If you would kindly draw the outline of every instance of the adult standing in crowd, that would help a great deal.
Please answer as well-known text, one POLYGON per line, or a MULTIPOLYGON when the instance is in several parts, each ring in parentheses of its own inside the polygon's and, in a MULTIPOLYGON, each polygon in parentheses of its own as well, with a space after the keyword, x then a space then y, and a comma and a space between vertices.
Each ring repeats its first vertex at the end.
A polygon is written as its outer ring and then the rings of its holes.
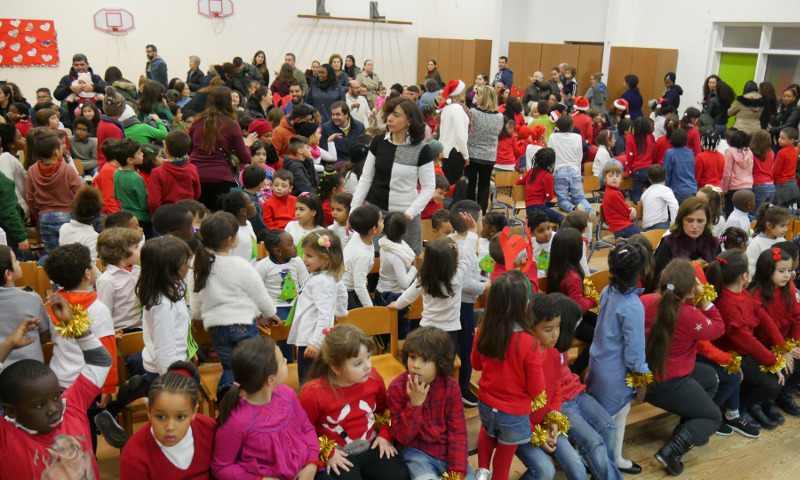
MULTIPOLYGON (((370 146, 366 162, 351 204, 353 209, 366 203, 374 205, 381 209, 385 218, 391 212, 400 211, 405 213, 409 220, 408 232, 405 240, 418 257, 421 253, 423 245, 422 239, 421 212, 433 196, 435 188, 434 156, 429 146, 423 142, 424 136, 424 125, 419 107, 406 98, 396 97, 386 102, 383 108, 383 114, 386 119, 387 133, 374 138, 370 146), (421 190, 417 190, 417 185, 421 185, 421 190)), ((376 245, 379 236, 375 236, 376 245)))
POLYGON ((343 60, 340 54, 335 53, 331 55, 329 60, 329 64, 333 69, 336 78, 337 84, 341 86, 347 88, 349 81, 349 79, 343 68, 343 60))
POLYGON ((234 73, 231 80, 231 88, 239 92, 244 99, 249 95, 249 87, 251 83, 255 81, 264 86, 264 79, 256 67, 245 62, 239 56, 233 58, 234 73))
POLYGON ((251 157, 249 147, 257 140, 257 133, 253 133, 244 138, 232 105, 231 90, 226 87, 215 87, 209 92, 205 110, 197 116, 189 131, 192 141, 192 148, 189 158, 197 169, 201 184, 200 202, 213 212, 219 209, 218 196, 229 192, 236 185, 234 177, 235 166, 231 156, 236 155, 240 167, 250 163, 251 157))
POLYGON ((148 60, 146 64, 146 78, 152 81, 156 81, 162 84, 166 88, 169 81, 167 65, 163 59, 158 54, 156 46, 152 44, 146 45, 146 55, 148 60))
MULTIPOLYGON (((477 92, 478 88, 484 85, 487 85, 489 81, 488 75, 484 73, 479 73, 476 77, 475 83, 467 88, 465 95, 465 103, 469 109, 474 106, 474 98, 477 92)), ((424 101, 424 94, 422 99, 424 101)))
POLYGON ((369 103, 370 110, 371 109, 375 108, 375 102, 378 96, 378 92, 383 86, 379 76, 374 71, 374 62, 369 59, 364 62, 364 68, 356 79, 360 86, 367 89, 366 97, 369 103))
POLYGON ((343 163, 349 161, 349 150, 350 146, 357 141, 358 137, 365 133, 365 125, 361 122, 353 118, 346 102, 338 101, 331 105, 331 120, 322 124, 319 144, 319 148, 329 151, 328 143, 333 135, 338 135, 333 141, 337 154, 337 164, 333 166, 338 169, 343 166, 343 163))
POLYGON ((777 110, 779 102, 773 85, 769 82, 766 81, 759 84, 759 92, 765 100, 765 106, 760 119, 761 128, 767 130, 769 125, 769 121, 777 110))
POLYGON ((189 66, 190 68, 187 73, 186 82, 192 92, 195 92, 203 87, 204 79, 204 74, 199 68, 201 60, 197 55, 193 55, 189 57, 189 66))
POLYGON ((344 69, 347 75, 351 80, 355 80, 361 72, 361 69, 356 65, 356 61, 353 55, 346 55, 344 69))
POLYGON ((553 90, 554 87, 552 83, 544 80, 544 74, 540 71, 535 71, 530 79, 532 83, 526 88, 521 99, 522 106, 526 115, 530 115, 531 110, 533 109, 540 100, 548 100, 551 94, 555 92, 557 93, 557 90, 553 90), (528 105, 533 101, 533 105, 528 105))
POLYGON ((290 86, 296 83, 299 85, 305 94, 306 90, 302 88, 302 84, 296 81, 293 72, 293 67, 288 63, 283 63, 280 70, 271 84, 270 89, 273 94, 277 94, 282 97, 284 97, 290 94, 290 86))
POLYGON ((440 133, 439 140, 443 147, 443 151, 446 156, 443 160, 443 171, 450 184, 453 185, 461 179, 465 166, 469 164, 468 136, 471 128, 470 114, 463 103, 465 86, 461 80, 450 80, 442 92, 442 96, 445 104, 441 111, 439 129, 440 133))
POLYGON ((133 82, 124 78, 120 69, 115 66, 111 66, 106 69, 104 76, 104 81, 109 85, 114 86, 118 93, 120 93, 125 99, 127 101, 135 103, 137 99, 138 93, 136 86, 133 82))
POLYGON ((704 105, 703 112, 712 118, 717 133, 723 138, 727 128, 728 112, 735 98, 735 94, 732 88, 719 77, 715 75, 711 75, 706 80, 704 87, 704 105))
POLYGON ((664 80, 665 90, 661 97, 667 100, 672 107, 674 107, 677 113, 680 103, 680 98, 683 93, 682 88, 678 85, 675 84, 676 76, 674 72, 668 72, 665 76, 664 80))
POLYGON ((443 88, 445 85, 441 78, 438 70, 438 66, 436 60, 430 59, 427 63, 425 82, 428 79, 433 79, 437 84, 439 89, 443 88))
POLYGON ((744 131, 749 135, 761 129, 760 120, 766 102, 762 95, 758 92, 758 84, 753 81, 747 81, 743 89, 743 94, 737 98, 732 107, 728 109, 727 116, 732 117, 736 117, 732 128, 744 131))
POLYGON ((627 89, 621 96, 620 98, 628 102, 628 110, 631 120, 639 117, 643 117, 642 107, 643 105, 643 99, 638 87, 639 80, 638 76, 631 74, 624 76, 624 83, 627 89))
POLYGON ((513 84, 513 71, 508 68, 508 58, 505 56, 500 56, 498 63, 498 69, 499 69, 494 78, 493 85, 495 85, 498 83, 502 83, 504 87, 510 89, 513 84))
POLYGON ((496 160, 499 135, 505 124, 504 115, 498 112, 496 92, 492 87, 485 85, 479 88, 475 96, 474 106, 471 110, 472 114, 472 130, 468 136, 468 149, 470 153, 470 163, 464 168, 467 179, 467 199, 477 200, 484 213, 488 205, 489 187, 492 173, 496 160))
POLYGON ((262 50, 258 50, 255 54, 253 58, 252 64, 258 71, 262 77, 263 80, 262 85, 269 85, 269 72, 266 61, 265 52, 262 50))
POLYGON ((350 111, 350 116, 364 125, 367 125, 369 121, 369 114, 370 112, 367 99, 359 94, 360 86, 357 81, 351 80, 349 83, 348 89, 345 100, 350 111))
POLYGON ((680 206, 674 223, 670 227, 669 232, 661 241, 654 252, 655 262, 655 272, 660 272, 674 258, 681 258, 691 260, 699 260, 706 263, 713 261, 720 241, 712 233, 712 226, 709 220, 711 216, 709 207, 705 200, 695 197, 689 197, 680 206))
POLYGON ((291 67, 293 76, 296 82, 289 82, 292 83, 299 83, 306 94, 309 87, 307 83, 305 74, 295 65, 296 61, 296 56, 292 53, 285 53, 285 63, 288 63, 291 67))
POLYGON ((770 120, 767 128, 773 139, 773 143, 777 146, 777 140, 782 129, 788 127, 792 127, 797 128, 800 121, 800 109, 797 105, 798 99, 798 92, 791 87, 784 90, 781 98, 782 101, 776 112, 770 120))
POLYGON ((438 83, 433 79, 427 79, 425 82, 425 93, 422 94, 419 100, 420 107, 427 106, 433 104, 439 94, 441 90, 438 83))
POLYGON ((336 102, 345 100, 345 90, 340 86, 334 70, 332 66, 328 64, 323 64, 318 71, 318 82, 310 87, 306 99, 307 103, 316 108, 319 112, 323 123, 331 120, 331 105, 336 102))
MULTIPOLYGON (((56 100, 63 101, 72 93, 77 95, 81 92, 104 92, 107 85, 105 81, 98 75, 94 74, 90 66, 87 58, 84 54, 78 53, 73 56, 72 62, 72 66, 68 74, 62 77, 53 94, 56 100), (79 73, 88 73, 91 75, 92 85, 72 85, 73 81, 77 80, 79 73)), ((67 109, 70 119, 75 117, 74 111, 80 100, 68 103, 67 109)))

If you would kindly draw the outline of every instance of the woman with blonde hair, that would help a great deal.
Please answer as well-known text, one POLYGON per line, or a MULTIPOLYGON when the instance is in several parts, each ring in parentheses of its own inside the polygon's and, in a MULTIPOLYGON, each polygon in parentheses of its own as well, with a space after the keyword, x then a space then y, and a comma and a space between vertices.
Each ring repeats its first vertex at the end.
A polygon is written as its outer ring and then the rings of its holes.
POLYGON ((498 145, 498 137, 504 126, 504 116, 498 111, 496 91, 491 86, 485 85, 478 88, 474 100, 474 106, 470 111, 472 115, 472 129, 468 136, 467 146, 470 153, 470 163, 464 168, 467 179, 467 199, 476 200, 485 212, 488 204, 489 188, 492 171, 495 165, 498 145))

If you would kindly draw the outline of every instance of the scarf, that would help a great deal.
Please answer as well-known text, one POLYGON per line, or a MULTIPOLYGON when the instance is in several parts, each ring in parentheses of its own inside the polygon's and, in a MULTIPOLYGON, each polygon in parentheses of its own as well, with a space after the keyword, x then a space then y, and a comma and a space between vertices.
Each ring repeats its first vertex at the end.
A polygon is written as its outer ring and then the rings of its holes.
POLYGON ((378 242, 379 248, 397 255, 403 262, 407 269, 413 262, 416 257, 416 255, 409 245, 404 241, 397 243, 393 242, 384 236, 380 238, 378 242))
MULTIPOLYGON (((89 308, 98 297, 97 293, 91 292, 69 292, 62 289, 55 293, 61 294, 73 307, 81 307, 82 314, 76 314, 73 308, 73 320, 70 326, 80 330, 86 328, 92 320, 87 313, 89 308)), ((60 327, 60 323, 53 313, 51 307, 47 307, 50 314, 51 320, 58 330, 60 327)), ((64 336, 70 337, 69 332, 66 335, 60 332, 64 336)))

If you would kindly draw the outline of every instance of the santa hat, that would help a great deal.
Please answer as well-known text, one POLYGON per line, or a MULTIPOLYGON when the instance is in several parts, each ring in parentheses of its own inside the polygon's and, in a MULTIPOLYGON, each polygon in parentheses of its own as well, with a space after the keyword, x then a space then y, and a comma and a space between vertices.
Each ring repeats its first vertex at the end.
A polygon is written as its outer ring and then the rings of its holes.
POLYGON ((530 138, 532 134, 532 130, 530 127, 526 126, 517 126, 516 128, 518 135, 520 139, 528 139, 530 138))
POLYGON ((558 110, 553 109, 549 114, 549 119, 554 123, 559 119, 561 115, 558 110))
POLYGON ((656 104, 656 108, 661 108, 664 106, 669 105, 669 101, 665 98, 661 97, 659 99, 658 97, 656 104))
POLYGON ((447 105, 452 103, 451 97, 457 96, 463 92, 465 88, 464 81, 454 79, 450 80, 443 90, 442 95, 443 100, 439 106, 440 109, 447 105))
POLYGON ((627 100, 621 98, 616 100, 613 102, 615 108, 624 110, 627 115, 629 112, 629 106, 627 100))
POLYGON ((585 111, 589 109, 590 105, 589 101, 583 96, 579 96, 575 99, 574 108, 577 110, 581 111, 585 111))
POLYGON ((531 128, 531 136, 533 140, 538 140, 542 138, 546 132, 546 128, 545 126, 540 124, 537 124, 532 127, 531 128))

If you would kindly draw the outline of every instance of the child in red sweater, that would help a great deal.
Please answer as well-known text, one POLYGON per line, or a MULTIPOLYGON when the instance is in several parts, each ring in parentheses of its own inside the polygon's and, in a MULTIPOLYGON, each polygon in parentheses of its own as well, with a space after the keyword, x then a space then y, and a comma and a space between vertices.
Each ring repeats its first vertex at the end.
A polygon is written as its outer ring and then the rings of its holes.
POLYGON ((421 213, 421 219, 429 219, 437 211, 443 208, 443 200, 450 190, 449 182, 445 176, 438 174, 435 177, 435 191, 433 196, 421 213))
POLYGON ((795 202, 800 194, 796 180, 796 166, 798 158, 798 152, 792 144, 798 139, 798 130, 792 127, 788 127, 781 130, 778 140, 778 144, 781 148, 776 155, 772 172, 776 190, 773 203, 782 206, 787 206, 795 202))
POLYGON ((300 402, 321 441, 321 455, 325 460, 328 471, 338 476, 345 474, 345 466, 351 478, 362 478, 366 480, 408 480, 410 476, 405 462, 392 444, 387 391, 381 375, 372 367, 370 356, 376 349, 372 338, 353 325, 339 325, 328 330, 308 376, 308 381, 300 395, 300 402))
POLYGON ((674 114, 670 114, 665 120, 664 126, 665 134, 657 139, 654 145, 652 154, 653 160, 653 164, 663 165, 663 161, 666 151, 672 148, 669 140, 674 130, 680 128, 680 120, 678 116, 674 114))
POLYGON ((517 142, 515 131, 515 124, 514 120, 507 120, 503 129, 500 133, 498 142, 495 169, 506 171, 515 171, 519 162, 520 157, 525 152, 520 147, 517 142))
POLYGON ((389 386, 389 408, 392 419, 392 435, 414 479, 426 475, 439 477, 446 473, 458 474, 465 479, 474 475, 468 462, 467 431, 459 383, 451 377, 454 355, 452 342, 446 332, 436 327, 429 326, 416 329, 406 339, 401 350, 401 359, 408 371, 395 378, 389 386))
MULTIPOLYGON (((105 95, 103 101, 103 110, 104 114, 100 116, 100 121, 97 127, 96 133, 98 146, 102 146, 106 139, 112 138, 120 140, 124 138, 124 126, 120 123, 119 118, 125 110, 126 106, 125 98, 117 92, 114 87, 108 86, 105 91, 105 95)), ((97 154, 98 167, 97 165, 98 173, 106 165, 107 161, 105 154, 100 147, 97 154)), ((106 211, 104 209, 103 213, 112 213, 120 209, 117 203, 116 210, 106 211)), ((109 204, 106 200, 106 208, 109 204)))
POLYGON ((214 420, 198 412, 199 373, 191 362, 178 361, 169 366, 167 373, 157 378, 148 390, 148 412, 150 421, 129 440, 122 452, 120 463, 120 480, 152 480, 160 478, 183 478, 200 480, 210 479, 210 467, 216 424, 214 420))
POLYGON ((747 257, 744 251, 737 249, 723 251, 708 267, 706 272, 709 280, 719 294, 716 304, 725 323, 725 334, 712 343, 722 351, 733 351, 742 356, 741 367, 743 378, 740 389, 740 399, 742 408, 746 408, 747 412, 743 417, 751 424, 770 429, 777 427, 777 418, 770 417, 762 408, 762 403, 775 401, 779 396, 785 381, 782 371, 789 365, 793 365, 792 348, 781 335, 774 322, 752 295, 745 288, 749 278, 749 266, 747 257))
MULTIPOLYGON (((120 163, 116 160, 107 160, 103 169, 98 169, 98 173, 92 182, 93 186, 101 191, 103 196, 103 208, 101 211, 101 218, 121 210, 121 203, 116 199, 114 189, 114 175, 116 170, 120 168, 120 163)), ((114 141, 112 140, 101 143, 98 150, 110 153, 112 153, 114 141)))
POLYGON ((687 147, 691 149, 696 157, 701 153, 701 142, 699 133, 697 127, 701 113, 696 107, 690 107, 686 109, 682 118, 680 128, 686 130, 688 138, 687 147))
POLYGON ((696 277, 696 270, 692 263, 685 259, 675 259, 668 264, 660 275, 660 292, 642 296, 645 314, 646 356, 655 381, 647 390, 645 401, 682 417, 680 424, 673 432, 669 441, 654 455, 671 476, 681 475, 684 467, 681 458, 695 444, 704 445, 720 425, 721 415, 718 407, 706 392, 716 388, 718 381, 713 367, 703 363, 695 363, 698 340, 713 341, 724 333, 725 327, 719 312, 707 298, 700 300, 696 308, 689 303, 695 295, 702 291, 701 282, 696 277))
POLYGON ((297 197, 291 195, 293 184, 293 174, 289 171, 284 169, 280 169, 275 172, 273 183, 273 195, 264 203, 262 217, 267 229, 284 229, 287 223, 296 219, 295 214, 295 209, 297 197))
POLYGON ((640 117, 633 121, 633 135, 626 136, 627 172, 633 176, 632 201, 635 203, 641 199, 642 192, 648 181, 647 174, 647 169, 654 163, 652 155, 653 147, 655 142, 650 131, 650 125, 647 118, 640 117))
POLYGON ((757 130, 752 134, 749 146, 754 158, 753 165, 753 191, 755 195, 755 206, 752 212, 757 212, 762 204, 768 202, 772 203, 774 198, 775 190, 775 184, 773 176, 774 158, 774 153, 771 147, 771 138, 768 132, 764 130, 757 130))
MULTIPOLYGON (((776 246, 761 253, 756 263, 756 270, 748 289, 756 301, 760 302, 773 321, 781 337, 786 339, 787 343, 791 349, 790 354, 794 360, 800 359, 800 349, 797 344, 800 340, 800 305, 796 296, 797 292, 791 280, 793 271, 791 255, 786 251, 776 246)), ((800 410, 793 398, 793 392, 800 383, 800 369, 796 368, 788 375, 775 404, 790 415, 796 416, 800 415, 800 410)), ((762 405, 765 414, 774 409, 772 401, 762 405)), ((774 410, 772 416, 777 417, 781 414, 774 410)))
POLYGON ((725 161, 723 154, 716 150, 719 143, 719 136, 714 129, 705 129, 701 136, 701 143, 703 150, 695 159, 695 176, 698 188, 711 185, 721 189, 721 181, 723 173, 725 161))
POLYGON ((614 234, 616 238, 627 238, 637 233, 642 233, 641 229, 633 223, 637 216, 637 212, 636 208, 627 204, 622 193, 619 188, 622 179, 623 173, 622 167, 615 163, 611 162, 604 168, 604 179, 606 188, 602 203, 602 209, 605 220, 609 227, 609 231, 614 234))
POLYGON ((159 166, 153 169, 149 176, 148 195, 148 204, 151 215, 160 205, 176 203, 184 199, 200 199, 201 187, 196 167, 190 162, 187 156, 191 149, 191 138, 183 130, 174 130, 167 135, 164 144, 164 154, 167 160, 159 166))
POLYGON ((548 202, 555 197, 554 188, 554 178, 552 172, 554 165, 556 156, 554 150, 550 148, 540 148, 533 157, 532 168, 528 170, 525 175, 516 182, 517 185, 525 185, 526 197, 525 201, 526 209, 526 214, 529 218, 534 210, 540 210, 546 213, 549 220, 560 225, 563 220, 564 216, 548 206, 548 202))
POLYGON ((545 407, 547 398, 540 346, 532 330, 532 324, 527 304, 531 283, 522 271, 512 270, 503 274, 493 283, 489 294, 482 324, 475 336, 471 359, 474 370, 483 371, 479 383, 479 413, 481 420, 481 428, 478 441, 478 480, 488 480, 490 473, 488 469, 491 461, 493 478, 503 479, 508 478, 511 462, 518 445, 530 443, 532 430, 529 418, 533 406, 535 411, 545 407))

